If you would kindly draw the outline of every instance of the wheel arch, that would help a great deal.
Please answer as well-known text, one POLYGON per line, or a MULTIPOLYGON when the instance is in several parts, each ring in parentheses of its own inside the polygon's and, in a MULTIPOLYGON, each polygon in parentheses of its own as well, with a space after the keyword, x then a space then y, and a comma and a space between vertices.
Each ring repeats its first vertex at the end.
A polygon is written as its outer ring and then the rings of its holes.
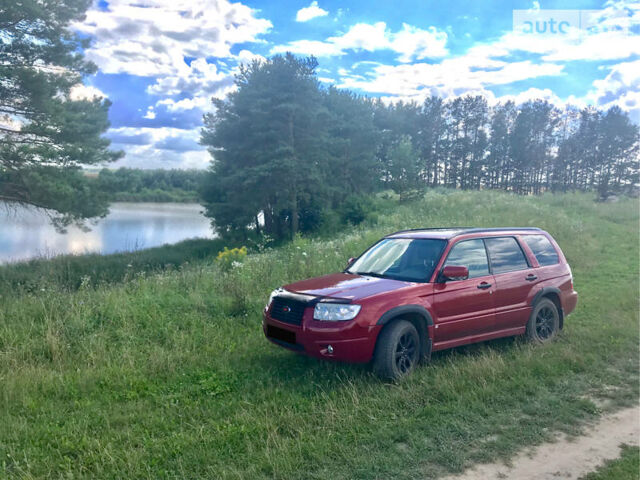
POLYGON ((536 305, 537 302, 543 298, 548 298, 555 304, 558 311, 559 317, 559 328, 561 331, 563 327, 564 315, 560 296, 561 292, 559 288, 553 287, 544 287, 536 293, 532 300, 531 305, 532 307, 536 305))
POLYGON ((429 334, 429 326, 433 326, 433 320, 430 314, 426 308, 420 305, 403 305, 393 308, 384 313, 377 322, 377 325, 382 325, 383 329, 388 325, 399 319, 405 320, 411 323, 417 330, 420 338, 421 356, 426 359, 430 358, 432 345, 432 340, 429 334))

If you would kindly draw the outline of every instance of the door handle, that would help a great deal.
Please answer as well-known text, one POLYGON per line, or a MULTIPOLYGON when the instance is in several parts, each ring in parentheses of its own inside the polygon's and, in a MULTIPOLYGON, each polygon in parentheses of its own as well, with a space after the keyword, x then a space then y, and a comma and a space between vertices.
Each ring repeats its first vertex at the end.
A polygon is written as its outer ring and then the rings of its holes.
POLYGON ((486 282, 483 282, 477 285, 478 290, 479 289, 487 289, 491 287, 492 286, 491 284, 486 282))
POLYGON ((525 280, 530 281, 534 281, 538 278, 537 276, 533 274, 529 274, 525 279, 525 280))

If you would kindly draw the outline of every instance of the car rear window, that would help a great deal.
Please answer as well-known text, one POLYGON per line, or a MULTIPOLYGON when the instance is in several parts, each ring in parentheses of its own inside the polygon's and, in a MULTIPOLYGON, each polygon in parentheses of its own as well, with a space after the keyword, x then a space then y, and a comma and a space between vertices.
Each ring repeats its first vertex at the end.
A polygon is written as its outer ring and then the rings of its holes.
POLYGON ((557 252, 547 237, 543 235, 527 235, 522 238, 534 254, 540 266, 544 266, 553 265, 559 263, 559 257, 557 252))
POLYGON ((494 274, 526 269, 530 267, 520 246, 514 237, 499 237, 497 238, 486 238, 485 241, 489 254, 492 270, 494 274))

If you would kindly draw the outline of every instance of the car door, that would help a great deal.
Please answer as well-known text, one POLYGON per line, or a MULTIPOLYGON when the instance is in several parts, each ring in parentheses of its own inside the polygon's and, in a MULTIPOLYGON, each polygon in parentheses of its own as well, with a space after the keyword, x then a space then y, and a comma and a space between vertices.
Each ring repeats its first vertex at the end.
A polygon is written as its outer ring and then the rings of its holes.
POLYGON ((469 277, 465 279, 440 281, 434 285, 434 302, 433 306, 436 316, 434 342, 446 342, 490 332, 495 329, 495 323, 493 299, 493 287, 494 279, 490 272, 486 249, 482 239, 471 239, 458 241, 451 249, 442 267, 449 265, 466 266, 469 270, 469 277))
POLYGON ((537 277, 517 239, 511 236, 485 238, 491 269, 495 282, 495 288, 493 298, 495 310, 495 316, 496 330, 505 330, 525 327, 529 317, 531 307, 528 303, 529 294, 537 281, 537 277))

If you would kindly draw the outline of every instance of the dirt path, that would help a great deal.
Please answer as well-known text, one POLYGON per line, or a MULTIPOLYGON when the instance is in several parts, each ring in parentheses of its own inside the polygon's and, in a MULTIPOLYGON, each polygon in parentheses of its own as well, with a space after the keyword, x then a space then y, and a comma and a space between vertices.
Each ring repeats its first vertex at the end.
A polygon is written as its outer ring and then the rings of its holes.
POLYGON ((593 471, 607 460, 620 457, 620 444, 636 445, 640 444, 640 406, 619 411, 613 414, 602 417, 597 424, 587 428, 583 436, 569 439, 562 434, 555 443, 546 443, 520 453, 511 460, 512 468, 501 463, 478 465, 460 475, 446 477, 445 480, 482 480, 499 479, 522 480, 554 480, 577 479, 589 472, 593 471))

